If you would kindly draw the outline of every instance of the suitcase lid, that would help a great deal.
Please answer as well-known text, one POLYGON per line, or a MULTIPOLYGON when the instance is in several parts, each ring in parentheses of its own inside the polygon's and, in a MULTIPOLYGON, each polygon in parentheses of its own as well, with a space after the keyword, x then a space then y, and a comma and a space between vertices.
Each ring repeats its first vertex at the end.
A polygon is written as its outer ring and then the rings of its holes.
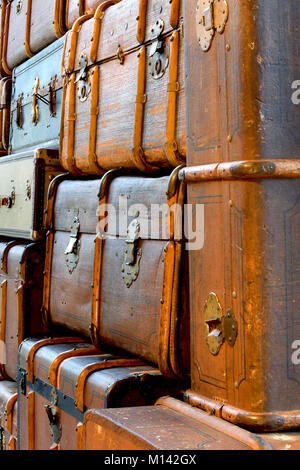
POLYGON ((51 224, 53 231, 72 232, 72 229, 76 231, 77 235, 81 233, 87 233, 96 235, 98 219, 97 214, 99 201, 98 196, 101 179, 81 180, 68 179, 63 175, 52 181, 48 194, 47 223, 49 228, 51 224))
MULTIPOLYGON (((64 44, 64 36, 47 47, 30 59, 14 69, 13 76, 11 109, 15 110, 18 103, 18 99, 22 98, 21 102, 23 106, 33 101, 33 93, 37 93, 42 96, 49 95, 49 86, 56 90, 62 88, 63 82, 60 76, 60 67, 64 44)), ((42 104, 41 105, 46 106, 46 104, 42 104)))
POLYGON ((254 435, 235 426, 227 427, 222 420, 195 409, 177 400, 169 398, 159 400, 157 406, 101 410, 90 410, 85 414, 83 436, 83 449, 87 450, 96 445, 105 450, 113 450, 117 449, 125 450, 150 450, 154 449, 167 450, 222 450, 226 449, 231 450, 271 450, 272 448, 264 438, 254 435), (173 409, 169 403, 175 404, 173 409), (96 433, 100 429, 105 432, 96 433), (181 432, 174 432, 174 428, 181 432))
POLYGON ((76 71, 83 70, 87 67, 97 62, 117 59, 123 64, 127 53, 132 52, 136 49, 136 54, 142 43, 155 41, 163 34, 168 34, 178 26, 180 13, 180 0, 154 2, 153 0, 121 0, 108 0, 98 6, 93 18, 88 15, 77 20, 66 40, 65 52, 62 63, 62 75, 76 71))

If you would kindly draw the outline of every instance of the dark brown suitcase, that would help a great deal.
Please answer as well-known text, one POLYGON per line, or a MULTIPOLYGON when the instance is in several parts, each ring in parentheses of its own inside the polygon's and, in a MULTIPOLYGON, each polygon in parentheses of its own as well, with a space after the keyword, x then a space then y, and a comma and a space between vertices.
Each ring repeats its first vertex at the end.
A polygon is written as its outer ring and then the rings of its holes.
POLYGON ((204 213, 204 244, 202 249, 190 252, 192 371, 192 391, 186 394, 191 403, 237 424, 258 431, 286 430, 300 427, 300 364, 296 357, 300 330, 298 309, 299 300, 300 264, 298 249, 300 228, 299 207, 300 182, 299 161, 299 108, 293 102, 293 81, 300 73, 298 57, 300 4, 295 1, 280 3, 257 0, 250 2, 246 0, 211 2, 192 0, 185 3, 186 65, 188 104, 188 168, 183 170, 181 176, 188 184, 189 203, 202 206, 204 213))
POLYGON ((28 335, 39 334, 45 331, 42 324, 41 310, 42 302, 43 274, 44 250, 42 246, 37 244, 31 244, 20 241, 2 241, 0 243, 0 316, 1 320, 0 325, 0 371, 2 377, 16 380, 17 376, 17 364, 18 348, 21 343, 28 335))
POLYGON ((82 16, 88 14, 93 14, 98 6, 106 0, 66 0, 65 13, 65 25, 67 30, 71 29, 77 19, 82 16))
POLYGON ((162 167, 175 167, 184 162, 186 137, 185 114, 184 64, 180 1, 126 0, 112 0, 100 4, 93 19, 89 16, 81 17, 74 25, 72 31, 67 34, 62 72, 65 76, 64 94, 61 133, 61 160, 63 167, 75 175, 86 174, 101 174, 107 169, 123 167, 149 172, 162 167))
POLYGON ((102 353, 89 344, 76 342, 76 338, 65 338, 51 339, 30 339, 23 342, 20 348, 18 377, 19 389, 19 449, 24 450, 45 450, 49 449, 74 450, 81 447, 81 436, 84 413, 87 409, 95 408, 99 409, 108 407, 137 406, 147 404, 153 404, 161 394, 168 393, 178 396, 181 389, 182 382, 166 380, 158 370, 134 358, 124 357, 109 353, 102 353))
POLYGON ((10 117, 11 90, 12 81, 10 77, 6 77, 0 80, 0 150, 7 152, 9 147, 9 139, 10 117))
POLYGON ((17 396, 18 398, 17 389, 17 383, 10 381, 0 381, 0 450, 16 450, 17 446, 17 396))
POLYGON ((171 175, 157 178, 137 176, 118 176, 118 172, 112 171, 101 179, 87 180, 55 180, 50 189, 48 207, 48 228, 45 269, 44 296, 44 316, 46 323, 69 328, 86 337, 90 336, 95 346, 102 343, 122 349, 158 366, 165 375, 181 375, 188 369, 189 357, 189 313, 185 291, 187 287, 187 275, 183 275, 183 268, 182 207, 184 200, 184 187, 178 181, 178 168, 171 175), (151 204, 163 210, 163 214, 152 212, 151 204), (152 226, 159 231, 150 230, 152 226))
MULTIPOLYGON (((101 410, 89 410, 85 416, 82 437, 82 449, 87 450, 109 450, 113 451, 132 450, 272 450, 271 446, 264 437, 251 433, 227 422, 203 412, 174 399, 168 397, 159 399, 156 406, 146 407, 101 410)), ((187 464, 193 463, 187 456, 180 462, 187 464)), ((180 455, 176 463, 179 463, 180 455)), ((299 435, 297 441, 299 446, 299 435)), ((175 463, 175 454, 173 458, 175 463)))
POLYGON ((3 24, 2 69, 5 74, 11 75, 14 68, 24 62, 27 58, 32 56, 46 47, 64 34, 65 30, 64 23, 64 0, 43 0, 43 3, 39 0, 2 0, 2 8, 5 8, 5 19, 3 24))

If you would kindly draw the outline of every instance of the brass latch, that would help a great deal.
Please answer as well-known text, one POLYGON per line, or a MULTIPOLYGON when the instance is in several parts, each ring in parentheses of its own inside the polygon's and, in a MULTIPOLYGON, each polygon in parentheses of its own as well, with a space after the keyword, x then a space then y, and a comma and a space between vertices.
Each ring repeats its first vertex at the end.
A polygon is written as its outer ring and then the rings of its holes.
POLYGON ((18 128, 21 129, 23 126, 23 114, 22 110, 23 94, 22 94, 18 97, 17 102, 16 119, 16 123, 18 128))
POLYGON ((16 197, 15 190, 14 186, 13 188, 10 195, 5 197, 0 197, 0 207, 4 206, 8 208, 9 209, 13 207, 15 203, 16 197))
POLYGON ((206 53, 210 48, 215 32, 222 34, 224 31, 228 18, 229 14, 229 10, 227 0, 198 0, 196 11, 196 20, 197 38, 202 50, 206 53))
POLYGON ((32 121, 34 125, 38 125, 37 124, 39 120, 39 111, 37 97, 38 97, 39 79, 37 76, 35 81, 34 88, 32 103, 32 121))
POLYGON ((139 273, 140 262, 142 254, 142 250, 138 248, 138 241, 140 237, 140 224, 137 218, 130 223, 127 231, 126 246, 124 257, 124 261, 122 267, 122 277, 127 287, 130 288, 132 284, 136 281, 139 273))
POLYGON ((81 102, 85 102, 90 94, 91 92, 91 85, 88 76, 88 58, 86 54, 82 53, 79 61, 80 71, 75 81, 75 84, 79 83, 78 88, 78 97, 81 102))
POLYGON ((204 316, 206 340, 209 350, 212 355, 217 355, 225 341, 232 347, 234 346, 237 336, 237 322, 231 309, 228 309, 224 317, 222 312, 222 308, 216 294, 210 293, 205 304, 204 312, 204 316))
POLYGON ((155 25, 151 28, 152 36, 152 44, 150 48, 149 54, 150 60, 149 65, 151 69, 151 76, 155 79, 160 79, 165 73, 168 67, 169 63, 169 49, 164 43, 163 39, 162 34, 164 30, 164 22, 162 19, 158 19, 155 25))
POLYGON ((76 268, 79 260, 80 241, 78 240, 80 227, 79 214, 79 209, 75 209, 75 213, 73 221, 70 230, 71 231, 69 243, 64 253, 66 257, 66 261, 68 268, 70 274, 72 274, 76 268))

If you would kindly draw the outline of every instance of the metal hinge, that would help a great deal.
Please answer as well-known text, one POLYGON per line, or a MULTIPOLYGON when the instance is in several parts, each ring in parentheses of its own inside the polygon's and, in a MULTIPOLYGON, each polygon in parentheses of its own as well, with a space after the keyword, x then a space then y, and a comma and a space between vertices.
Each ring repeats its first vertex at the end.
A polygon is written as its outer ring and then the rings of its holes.
POLYGON ((217 296, 213 293, 210 293, 205 304, 204 314, 206 341, 209 350, 212 355, 217 355, 225 341, 232 347, 233 347, 236 341, 237 335, 237 323, 232 310, 230 309, 227 310, 225 316, 223 315, 221 306, 217 296))
POLYGON ((196 20, 197 38, 201 48, 205 53, 211 48, 212 41, 216 32, 220 34, 223 33, 228 19, 229 11, 227 0, 198 0, 196 11, 196 20))
POLYGON ((137 218, 130 223, 127 231, 126 246, 124 257, 124 261, 122 267, 122 277, 127 287, 130 288, 134 281, 136 281, 139 273, 140 262, 142 254, 142 250, 138 248, 138 241, 140 237, 140 224, 137 218))

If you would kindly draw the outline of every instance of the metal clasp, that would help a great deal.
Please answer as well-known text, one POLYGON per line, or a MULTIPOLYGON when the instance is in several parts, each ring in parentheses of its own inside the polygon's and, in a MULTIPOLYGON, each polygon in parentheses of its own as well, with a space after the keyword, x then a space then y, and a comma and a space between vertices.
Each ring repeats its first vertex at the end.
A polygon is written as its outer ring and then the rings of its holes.
POLYGON ((91 92, 91 85, 88 79, 88 58, 86 54, 82 53, 79 61, 80 71, 75 81, 75 84, 79 83, 78 90, 78 97, 81 102, 85 102, 90 94, 91 92))
POLYGON ((74 217, 73 222, 70 229, 71 230, 70 239, 69 243, 64 253, 66 257, 66 261, 68 268, 70 274, 72 274, 76 268, 78 263, 79 257, 80 243, 78 239, 80 227, 79 214, 79 209, 75 209, 75 213, 74 217))
POLYGON ((32 106, 32 121, 34 125, 38 125, 37 124, 39 120, 39 111, 37 98, 41 96, 39 95, 38 94, 39 83, 39 79, 40 78, 36 77, 34 88, 32 106))
POLYGON ((198 41, 202 50, 206 52, 210 49, 212 42, 216 32, 222 34, 224 31, 228 18, 229 14, 229 10, 227 0, 198 0, 196 11, 196 25, 197 35, 198 41))
POLYGON ((206 341, 209 350, 212 355, 217 355, 225 341, 232 347, 234 346, 237 336, 237 322, 231 309, 228 309, 224 317, 222 308, 216 294, 210 293, 205 304, 204 314, 206 341))
POLYGON ((15 190, 14 186, 13 188, 10 195, 5 197, 0 197, 0 207, 3 206, 7 207, 9 209, 13 207, 15 203, 16 197, 15 190))
POLYGON ((56 390, 53 388, 51 391, 51 404, 49 405, 44 405, 48 417, 52 435, 53 441, 55 444, 59 444, 61 440, 62 434, 62 428, 60 420, 60 414, 57 407, 58 401, 58 396, 56 390))
POLYGON ((165 73, 168 67, 169 63, 169 49, 164 43, 162 36, 164 29, 164 22, 162 19, 158 19, 155 25, 151 28, 153 42, 150 49, 149 54, 151 59, 149 63, 151 70, 151 76, 155 79, 160 79, 165 73))
POLYGON ((142 250, 138 248, 138 242, 140 238, 140 224, 137 218, 130 223, 127 232, 126 245, 126 249, 124 255, 124 261, 122 267, 122 277, 127 287, 130 288, 132 284, 136 281, 139 273, 140 262, 142 254, 142 250))

